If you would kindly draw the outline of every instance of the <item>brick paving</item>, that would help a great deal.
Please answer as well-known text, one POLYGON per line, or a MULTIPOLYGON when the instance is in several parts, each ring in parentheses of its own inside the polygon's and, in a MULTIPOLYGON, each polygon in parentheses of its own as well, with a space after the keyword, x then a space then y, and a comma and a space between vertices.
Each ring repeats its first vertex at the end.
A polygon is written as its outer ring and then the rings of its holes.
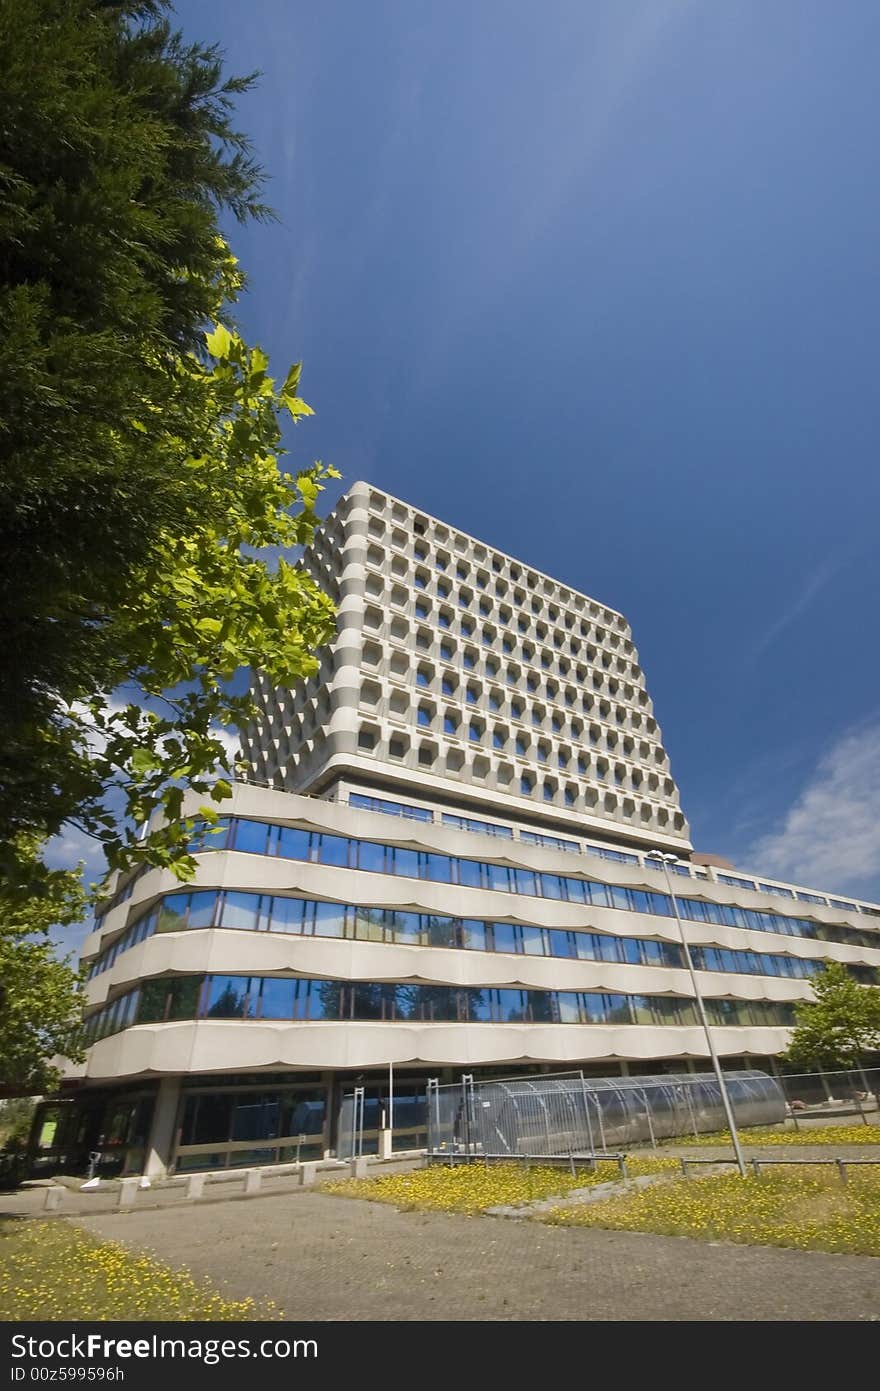
POLYGON ((290 1320, 708 1320, 880 1320, 880 1259, 704 1242, 642 1234, 552 1227, 501 1218, 401 1212, 389 1206, 308 1191, 201 1207, 197 1204, 75 1219, 84 1229, 101 1238, 119 1240, 207 1277, 232 1297, 274 1298, 290 1320))

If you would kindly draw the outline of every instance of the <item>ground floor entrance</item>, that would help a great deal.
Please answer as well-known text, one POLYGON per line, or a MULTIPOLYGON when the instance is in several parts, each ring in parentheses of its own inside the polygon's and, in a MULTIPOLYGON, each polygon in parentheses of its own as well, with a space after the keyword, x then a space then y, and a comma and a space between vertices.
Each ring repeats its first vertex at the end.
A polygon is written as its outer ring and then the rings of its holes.
MULTIPOLYGON (((80 1084, 38 1105, 29 1145, 29 1176, 48 1177, 59 1174, 106 1177, 130 1174, 160 1175, 310 1161, 352 1153, 353 1116, 357 1125, 357 1153, 378 1154, 383 1143, 392 1152, 426 1148, 427 1140, 427 1087, 431 1077, 447 1085, 461 1080, 462 1068, 421 1067, 323 1072, 242 1073, 170 1077, 108 1088, 80 1084)), ((684 1070, 680 1059, 642 1064, 584 1062, 580 1067, 586 1077, 684 1070)), ((558 1070, 525 1065, 503 1069, 506 1078, 558 1070)), ((768 1067, 769 1059, 725 1059, 725 1067, 768 1067)), ((498 1077, 498 1069, 473 1068, 467 1073, 477 1081, 498 1077)))

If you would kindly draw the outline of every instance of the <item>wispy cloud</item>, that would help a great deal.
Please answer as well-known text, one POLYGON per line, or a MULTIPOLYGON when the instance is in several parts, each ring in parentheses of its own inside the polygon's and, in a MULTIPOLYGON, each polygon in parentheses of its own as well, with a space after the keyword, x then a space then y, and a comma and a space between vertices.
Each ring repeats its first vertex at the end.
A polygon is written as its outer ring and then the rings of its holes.
POLYGON ((105 863, 102 846, 97 840, 78 828, 67 824, 59 834, 51 839, 47 844, 44 858, 51 868, 73 869, 78 863, 83 862, 83 875, 86 882, 103 874, 105 863))
POLYGON ((752 847, 746 864, 769 875, 828 890, 875 895, 880 889, 880 721, 874 719, 843 734, 823 756, 784 819, 781 829, 759 839, 752 847))
POLYGON ((776 619, 765 631, 747 654, 746 661, 755 662, 787 628, 797 621, 827 587, 847 563, 846 559, 836 559, 832 557, 824 561, 809 575, 797 594, 786 606, 776 619))

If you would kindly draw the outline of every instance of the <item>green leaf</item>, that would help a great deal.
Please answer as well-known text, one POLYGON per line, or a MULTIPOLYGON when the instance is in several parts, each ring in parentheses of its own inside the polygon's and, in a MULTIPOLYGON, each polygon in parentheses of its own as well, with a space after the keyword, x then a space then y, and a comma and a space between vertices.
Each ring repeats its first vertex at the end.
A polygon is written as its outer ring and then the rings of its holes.
POLYGON ((302 363, 298 362, 291 365, 281 389, 281 394, 295 396, 300 379, 302 370, 302 363))
POLYGON ((208 350, 215 358, 223 360, 229 357, 233 341, 232 337, 227 329, 222 324, 218 324, 212 332, 206 335, 206 343, 208 350))
POLYGON ((160 766, 160 761, 154 750, 142 747, 135 749, 131 756, 131 765, 135 774, 141 776, 148 772, 152 771, 160 766))

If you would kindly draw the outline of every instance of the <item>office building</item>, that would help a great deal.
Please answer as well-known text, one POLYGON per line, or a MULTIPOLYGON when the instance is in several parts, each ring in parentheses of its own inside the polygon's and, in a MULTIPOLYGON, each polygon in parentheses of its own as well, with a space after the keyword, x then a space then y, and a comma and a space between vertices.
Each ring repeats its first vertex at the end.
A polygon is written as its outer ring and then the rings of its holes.
POLYGON ((89 970, 88 1061, 67 1071, 54 1148, 72 1163, 95 1147, 128 1171, 192 1170, 313 1158, 335 1150, 340 1101, 357 1084, 366 1088, 368 1134, 391 1122, 395 1148, 423 1144, 426 1079, 579 1068, 592 1075, 706 1068, 708 1060, 673 908, 684 923, 718 1050, 727 1065, 770 1067, 787 1042, 795 1002, 810 997, 810 977, 827 959, 842 962, 866 985, 880 983, 880 907, 807 887, 771 882, 694 851, 628 622, 619 612, 366 484, 358 483, 340 499, 302 560, 338 608, 337 634, 315 675, 294 691, 277 691, 255 673, 254 692, 262 716, 243 736, 250 772, 224 807, 219 830, 199 843, 196 879, 183 890, 168 872, 154 869, 118 878, 83 949, 89 970), (673 903, 655 849, 675 856, 673 903))

